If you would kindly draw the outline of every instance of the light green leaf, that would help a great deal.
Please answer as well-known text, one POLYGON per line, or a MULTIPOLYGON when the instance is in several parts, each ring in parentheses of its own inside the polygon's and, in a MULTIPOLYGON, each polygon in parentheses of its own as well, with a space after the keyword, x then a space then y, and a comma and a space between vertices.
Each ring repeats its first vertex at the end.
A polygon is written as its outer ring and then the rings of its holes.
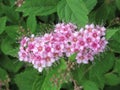
POLYGON ((106 34, 106 39, 108 40, 114 35, 115 35, 116 32, 120 30, 119 28, 112 28, 114 29, 110 28, 112 29, 107 29, 106 34))
POLYGON ((89 81, 85 81, 83 84, 83 86, 84 90, 99 90, 99 89, 96 84, 95 82, 89 81))
POLYGON ((0 34, 5 30, 6 22, 7 18, 6 20, 6 17, 2 17, 1 19, 0 17, 0 34))
POLYGON ((68 56, 68 60, 69 60, 74 62, 76 59, 76 55, 78 54, 75 53, 73 54, 69 57, 68 56))
POLYGON ((57 10, 58 15, 60 19, 65 21, 66 22, 72 22, 78 24, 80 26, 84 26, 88 21, 88 15, 87 17, 88 12, 87 8, 85 4, 82 0, 61 0, 58 5, 57 10))
POLYGON ((30 15, 27 20, 27 28, 30 29, 30 30, 33 34, 36 30, 37 23, 35 15, 30 15))

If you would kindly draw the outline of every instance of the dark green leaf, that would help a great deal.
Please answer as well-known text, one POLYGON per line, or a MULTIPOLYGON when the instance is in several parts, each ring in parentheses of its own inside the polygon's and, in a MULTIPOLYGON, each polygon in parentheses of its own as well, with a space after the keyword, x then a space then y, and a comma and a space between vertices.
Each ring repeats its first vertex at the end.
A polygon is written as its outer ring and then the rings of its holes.
POLYGON ((23 63, 18 61, 19 60, 13 59, 11 60, 9 57, 5 56, 3 57, 1 57, 0 64, 0 66, 4 68, 6 70, 10 72, 16 73, 17 72, 18 72, 23 65, 23 63))
POLYGON ((119 10, 120 10, 120 0, 116 0, 116 4, 119 10))
POLYGON ((6 22, 6 17, 2 17, 1 19, 0 17, 0 34, 5 30, 6 22))
POLYGON ((19 28, 18 26, 14 26, 10 25, 12 26, 7 26, 5 29, 6 32, 11 39, 16 40, 18 33, 16 32, 20 29, 19 28))
POLYGON ((108 40, 114 35, 115 35, 116 32, 120 30, 119 28, 114 28, 116 29, 112 28, 114 29, 110 28, 112 29, 107 29, 106 36, 107 41, 108 40))
POLYGON ((22 6, 17 9, 17 11, 23 12, 24 14, 24 16, 31 15, 33 14, 34 15, 40 16, 38 15, 42 16, 51 14, 55 12, 56 12, 56 7, 58 0, 49 0, 43 1, 45 0, 38 0, 40 1, 36 0, 26 0, 24 4, 22 6))
POLYGON ((87 9, 88 7, 89 12, 94 8, 97 3, 97 0, 82 0, 85 2, 87 9))
POLYGON ((105 83, 108 85, 114 86, 120 84, 120 76, 117 75, 112 73, 107 73, 109 74, 105 74, 105 83))
MULTIPOLYGON (((32 69, 29 70, 29 69, 25 71, 17 75, 16 74, 15 81, 15 82, 19 88, 19 90, 32 90, 32 87, 35 80, 38 76, 38 72, 36 70, 32 69)), ((36 90, 35 88, 34 90, 36 90)))
POLYGON ((120 59, 117 59, 115 62, 115 64, 114 71, 120 74, 120 59))
POLYGON ((7 73, 4 69, 0 68, 0 80, 4 81, 5 80, 7 79, 7 73))
POLYGON ((98 86, 103 89, 104 85, 104 76, 103 78, 104 73, 107 73, 111 68, 112 70, 112 68, 114 64, 114 58, 115 60, 114 54, 113 54, 110 52, 106 52, 104 53, 100 56, 98 57, 100 58, 97 58, 92 66, 92 67, 89 72, 89 79, 97 83, 98 86))
POLYGON ((2 40, 1 49, 4 54, 14 56, 12 57, 17 57, 18 47, 14 46, 13 46, 15 42, 16 41, 14 41, 8 37, 6 37, 6 38, 2 40))

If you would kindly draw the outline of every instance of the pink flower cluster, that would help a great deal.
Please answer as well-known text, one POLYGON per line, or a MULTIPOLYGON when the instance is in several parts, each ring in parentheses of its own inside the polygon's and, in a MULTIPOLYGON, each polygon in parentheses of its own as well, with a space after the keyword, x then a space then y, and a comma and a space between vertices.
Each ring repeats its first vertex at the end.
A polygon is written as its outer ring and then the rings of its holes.
POLYGON ((80 28, 82 29, 78 30, 77 26, 71 23, 67 24, 63 23, 60 23, 56 25, 54 31, 48 34, 46 34, 43 36, 38 36, 34 37, 34 35, 31 35, 31 37, 25 37, 21 39, 20 46, 19 57, 20 61, 23 61, 28 62, 33 64, 36 69, 40 72, 46 67, 50 67, 54 62, 59 60, 59 58, 64 56, 65 54, 67 58, 68 57, 75 53, 77 53, 76 60, 78 64, 82 63, 86 64, 90 61, 92 61, 94 60, 94 56, 104 51, 106 46, 107 42, 104 36, 105 36, 105 28, 97 25, 96 26, 92 24, 90 25, 86 25, 85 28, 80 28))

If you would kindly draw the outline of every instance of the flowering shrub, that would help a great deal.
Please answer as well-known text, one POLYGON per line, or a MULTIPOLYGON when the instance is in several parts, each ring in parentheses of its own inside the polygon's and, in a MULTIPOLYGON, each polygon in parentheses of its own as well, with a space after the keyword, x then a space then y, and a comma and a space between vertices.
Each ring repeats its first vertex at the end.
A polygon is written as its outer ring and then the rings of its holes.
POLYGON ((94 60, 94 56, 100 53, 101 52, 103 52, 106 46, 107 42, 105 38, 105 28, 97 25, 97 26, 92 25, 94 24, 88 25, 86 25, 85 28, 82 28, 78 31, 76 26, 70 23, 68 24, 60 23, 55 26, 55 30, 49 34, 45 34, 44 36, 40 36, 34 37, 34 35, 31 35, 31 37, 23 37, 23 38, 20 43, 19 59, 22 61, 25 61, 33 64, 35 68, 39 70, 40 73, 43 69, 43 68, 52 66, 52 64, 56 61, 58 61, 62 56, 63 58, 64 54, 68 57, 70 57, 72 54, 77 53, 76 58, 78 64, 82 63, 86 64, 90 61, 92 61, 94 60))
POLYGON ((120 90, 120 28, 120 0, 0 0, 0 90, 120 90))

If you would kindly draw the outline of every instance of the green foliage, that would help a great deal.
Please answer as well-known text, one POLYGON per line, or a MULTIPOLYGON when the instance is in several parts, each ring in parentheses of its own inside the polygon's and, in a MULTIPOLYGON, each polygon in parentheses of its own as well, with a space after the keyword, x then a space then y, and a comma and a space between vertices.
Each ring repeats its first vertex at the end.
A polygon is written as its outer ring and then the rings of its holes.
POLYGON ((0 68, 0 72, 1 72, 0 76, 0 80, 6 80, 7 78, 7 73, 4 69, 0 68))
POLYGON ((1 19, 0 17, 0 35, 5 29, 6 21, 6 17, 2 17, 1 19))
POLYGON ((58 78, 59 78, 61 74, 66 68, 66 64, 64 60, 65 59, 62 59, 59 65, 58 65, 54 67, 47 73, 45 74, 47 75, 37 78, 33 86, 32 90, 59 90, 61 86, 59 82, 58 83, 57 87, 55 84, 54 86, 54 82, 53 84, 51 79, 55 80, 53 79, 58 78), (40 81, 40 79, 45 79, 42 81, 40 81))
POLYGON ((23 0, 0 0, 0 90, 43 90, 72 90, 76 88, 82 87, 83 90, 119 90, 120 88, 120 38, 120 0, 24 0, 24 2, 17 2, 23 0), (107 28, 106 33, 106 38, 108 41, 108 45, 105 51, 99 55, 95 56, 95 60, 93 62, 86 65, 82 64, 81 65, 75 64, 71 70, 67 61, 74 63, 76 62, 75 56, 76 58, 76 53, 67 58, 61 57, 60 62, 56 62, 49 70, 47 69, 40 73, 36 69, 31 68, 31 64, 20 62, 17 57, 18 57, 19 43, 17 43, 22 36, 27 35, 29 36, 32 33, 39 35, 43 35, 43 34, 51 32, 54 24, 58 23, 61 22, 71 22, 81 27, 87 24, 91 23, 103 25, 107 28), (53 83, 57 79, 57 83, 53 83), (19 4, 22 6, 18 7, 18 5, 19 4), (66 77, 67 73, 69 75, 66 77), (2 87, 1 85, 2 82, 2 87))
POLYGON ((15 76, 15 83, 18 85, 19 89, 20 90, 32 90, 32 87, 34 82, 38 75, 37 71, 32 69, 29 69, 15 76))
POLYGON ((38 0, 40 1, 36 0, 26 0, 24 4, 19 8, 16 10, 24 13, 24 16, 31 15, 31 12, 33 15, 40 16, 38 15, 43 16, 45 15, 45 16, 53 13, 56 12, 56 7, 58 0, 49 0, 43 1, 45 0, 38 0))
POLYGON ((116 0, 116 4, 119 10, 120 10, 120 0, 116 0))
POLYGON ((90 81, 85 81, 83 84, 84 90, 99 90, 97 86, 94 82, 90 81))
POLYGON ((88 21, 88 16, 87 18, 88 11, 87 7, 86 7, 84 2, 81 0, 61 0, 58 5, 57 9, 58 15, 60 18, 60 19, 65 21, 66 22, 72 22, 78 24, 80 26, 84 26, 88 21))
POLYGON ((36 29, 37 24, 35 15, 30 15, 27 20, 27 28, 30 29, 31 32, 34 33, 36 29))

